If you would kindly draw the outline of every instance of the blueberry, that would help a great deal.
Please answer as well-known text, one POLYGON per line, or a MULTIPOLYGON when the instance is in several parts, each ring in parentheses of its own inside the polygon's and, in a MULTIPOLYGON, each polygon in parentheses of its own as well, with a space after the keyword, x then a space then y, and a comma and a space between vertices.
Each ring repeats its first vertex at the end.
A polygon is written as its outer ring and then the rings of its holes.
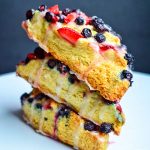
POLYGON ((95 27, 97 31, 98 32, 102 32, 109 31, 108 28, 107 28, 102 24, 97 24, 95 27))
POLYGON ((121 74, 121 79, 123 79, 121 80, 126 79, 130 81, 132 80, 133 76, 128 70, 123 70, 121 74))
POLYGON ((77 78, 76 75, 72 74, 70 74, 68 78, 68 81, 73 84, 73 82, 74 84, 76 80, 77 82, 77 78))
POLYGON ((28 98, 29 96, 29 94, 27 93, 23 93, 25 94, 22 94, 20 98, 21 100, 21 104, 23 105, 24 100, 28 98))
POLYGON ((35 59, 37 58, 34 53, 29 53, 24 61, 25 65, 26 64, 30 62, 30 60, 35 59))
POLYGON ((104 24, 104 21, 100 18, 96 17, 98 16, 93 16, 92 19, 91 24, 95 27, 99 24, 104 24))
POLYGON ((65 16, 61 14, 59 14, 57 15, 59 19, 58 22, 64 23, 65 16))
POLYGON ((24 61, 25 64, 28 64, 30 60, 27 56, 26 59, 24 61))
POLYGON ((57 64, 57 70, 61 73, 66 73, 70 71, 69 67, 65 65, 60 62, 57 64))
POLYGON ((109 133, 112 131, 112 124, 108 123, 102 123, 100 126, 99 131, 100 129, 100 132, 108 134, 109 133))
POLYGON ((72 12, 76 12, 77 14, 81 14, 81 10, 79 9, 73 9, 72 12))
POLYGON ((46 63, 48 64, 49 68, 53 69, 57 64, 57 60, 53 59, 48 59, 50 60, 46 63))
POLYGON ((62 14, 66 16, 70 13, 71 13, 71 9, 67 8, 63 10, 62 9, 62 14))
POLYGON ((71 110, 68 108, 64 106, 60 108, 57 114, 57 116, 66 117, 68 117, 70 113, 71 110))
POLYGON ((75 20, 76 24, 81 25, 85 24, 84 23, 84 19, 83 18, 79 16, 79 18, 78 16, 75 20))
POLYGON ((39 100, 44 98, 48 98, 47 97, 45 94, 41 93, 37 94, 34 98, 34 99, 39 100))
POLYGON ((20 99, 23 100, 29 97, 29 94, 27 93, 25 93, 21 95, 20 99))
POLYGON ((40 5, 38 10, 42 12, 43 11, 48 7, 45 5, 40 5))
POLYGON ((35 106, 35 108, 40 109, 42 109, 42 104, 40 103, 36 103, 35 106))
MULTIPOLYGON (((108 31, 112 31, 112 28, 110 25, 106 24, 104 24, 105 30, 108 31)), ((114 31, 112 32, 115 32, 116 34, 116 35, 118 34, 114 31)))
POLYGON ((38 47, 34 50, 34 52, 35 56, 40 59, 44 59, 46 54, 46 53, 42 48, 38 47))
POLYGON ((32 103, 34 99, 33 98, 29 98, 27 101, 30 103, 32 103))
POLYGON ((51 12, 47 12, 46 11, 45 18, 48 22, 53 22, 54 14, 51 12))
POLYGON ((127 61, 127 65, 132 66, 134 61, 134 56, 133 58, 132 54, 128 53, 126 53, 124 57, 127 61))
POLYGON ((84 124, 84 129, 89 131, 93 131, 96 130, 96 125, 90 121, 86 121, 84 124))
POLYGON ((97 42, 101 43, 105 41, 106 39, 104 35, 100 33, 98 33, 93 37, 95 38, 97 42))
POLYGON ((44 117, 44 120, 47 121, 49 119, 46 117, 44 117))
POLYGON ((31 20, 34 14, 33 10, 28 10, 26 13, 26 19, 30 19, 31 20))
POLYGON ((104 98, 103 97, 103 102, 108 105, 112 105, 117 103, 117 101, 111 101, 107 100, 104 98))
POLYGON ((92 36, 92 33, 90 29, 86 28, 84 28, 81 33, 85 38, 87 38, 92 36))

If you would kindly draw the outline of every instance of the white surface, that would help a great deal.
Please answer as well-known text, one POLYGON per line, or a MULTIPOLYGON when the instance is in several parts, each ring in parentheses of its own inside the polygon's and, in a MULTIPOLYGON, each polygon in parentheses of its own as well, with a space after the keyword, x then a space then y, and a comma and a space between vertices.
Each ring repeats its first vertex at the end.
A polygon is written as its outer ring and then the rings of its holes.
MULTIPOLYGON (((0 150, 67 150, 71 149, 71 148, 53 140, 36 133, 28 126, 21 120, 20 107, 20 95, 25 92, 29 92, 31 88, 23 79, 16 77, 14 73, 4 75, 0 76, 0 150)), ((121 104, 126 115, 126 123, 122 130, 122 134, 118 137, 114 136, 110 140, 116 143, 109 145, 109 150, 150 150, 150 75, 138 73, 134 73, 134 81, 133 85, 126 94, 122 100, 121 104)))

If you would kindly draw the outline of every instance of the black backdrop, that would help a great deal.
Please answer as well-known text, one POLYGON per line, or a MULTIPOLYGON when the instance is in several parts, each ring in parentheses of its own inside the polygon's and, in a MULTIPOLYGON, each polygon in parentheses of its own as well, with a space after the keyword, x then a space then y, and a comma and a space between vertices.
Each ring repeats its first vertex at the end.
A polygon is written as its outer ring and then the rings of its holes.
POLYGON ((27 53, 31 51, 35 48, 36 44, 29 40, 24 32, 21 28, 21 22, 25 17, 25 13, 27 9, 33 8, 37 8, 41 4, 45 4, 49 6, 56 4, 59 4, 61 9, 66 7, 75 8, 79 8, 86 12, 90 16, 96 15, 102 18, 107 23, 111 25, 118 33, 122 35, 123 39, 122 42, 128 46, 128 51, 132 53, 136 57, 135 64, 135 70, 138 71, 146 72, 150 73, 150 68, 148 64, 150 57, 150 47, 149 49, 150 41, 150 0, 0 0, 0 74, 16 70, 15 69, 15 66, 19 60, 23 59, 27 53))

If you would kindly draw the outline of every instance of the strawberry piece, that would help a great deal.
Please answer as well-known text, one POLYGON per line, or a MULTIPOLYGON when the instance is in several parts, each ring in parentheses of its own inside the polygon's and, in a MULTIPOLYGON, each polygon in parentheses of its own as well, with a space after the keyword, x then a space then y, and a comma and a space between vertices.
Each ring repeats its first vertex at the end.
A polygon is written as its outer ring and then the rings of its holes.
POLYGON ((105 51, 109 49, 111 49, 115 50, 114 46, 108 45, 100 45, 100 51, 104 52, 105 51))
POLYGON ((57 5, 55 5, 47 9, 49 10, 49 11, 55 14, 59 14, 59 6, 57 5))
POLYGON ((54 16, 52 22, 55 23, 60 19, 56 16, 54 16))
POLYGON ((116 105, 116 109, 121 113, 122 113, 122 108, 120 104, 118 102, 116 105))
POLYGON ((46 110, 51 109, 52 108, 50 103, 48 102, 44 104, 43 109, 46 110))
POLYGON ((72 44, 75 44, 79 38, 83 38, 82 34, 81 34, 76 31, 72 29, 67 27, 62 27, 64 28, 61 28, 57 30, 58 32, 61 36, 62 37, 68 41, 72 44))
POLYGON ((33 60, 31 59, 36 59, 36 57, 34 53, 29 53, 27 56, 28 59, 33 60))
POLYGON ((92 19, 92 17, 87 17, 86 20, 86 25, 90 24, 92 19))
POLYGON ((64 20, 65 23, 68 23, 72 21, 72 22, 76 19, 78 15, 74 12, 75 13, 72 13, 68 14, 64 20))

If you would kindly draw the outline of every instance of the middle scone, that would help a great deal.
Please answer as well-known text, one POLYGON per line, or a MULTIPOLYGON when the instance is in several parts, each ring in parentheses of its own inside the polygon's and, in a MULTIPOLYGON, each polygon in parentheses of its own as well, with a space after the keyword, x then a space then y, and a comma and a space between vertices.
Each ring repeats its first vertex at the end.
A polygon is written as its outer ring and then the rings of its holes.
POLYGON ((34 53, 31 53, 27 55, 26 59, 17 65, 17 74, 28 81, 34 88, 38 88, 40 91, 54 99, 56 101, 60 103, 62 103, 68 106, 78 113, 82 117, 91 121, 98 125, 100 125, 103 123, 108 123, 112 124, 113 130, 116 134, 119 134, 123 125, 125 121, 123 112, 122 111, 121 106, 117 103, 115 103, 108 101, 101 96, 98 91, 90 91, 89 87, 85 84, 85 82, 79 80, 71 71, 68 67, 59 61, 49 54, 46 53, 39 47, 34 50, 34 53))

